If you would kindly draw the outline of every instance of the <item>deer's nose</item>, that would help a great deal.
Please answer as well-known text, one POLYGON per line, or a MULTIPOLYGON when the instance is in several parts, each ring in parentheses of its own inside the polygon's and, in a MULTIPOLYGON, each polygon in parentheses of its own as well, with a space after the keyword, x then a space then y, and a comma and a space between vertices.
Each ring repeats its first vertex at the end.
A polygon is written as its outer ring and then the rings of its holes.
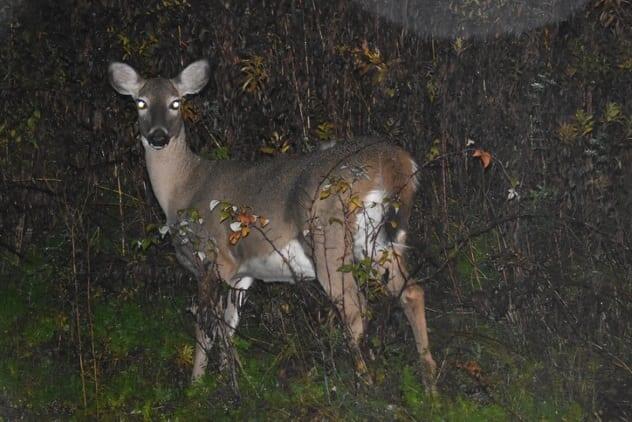
POLYGON ((148 140, 151 145, 155 147, 164 147, 169 141, 169 137, 165 130, 161 129, 154 129, 149 135, 148 140))

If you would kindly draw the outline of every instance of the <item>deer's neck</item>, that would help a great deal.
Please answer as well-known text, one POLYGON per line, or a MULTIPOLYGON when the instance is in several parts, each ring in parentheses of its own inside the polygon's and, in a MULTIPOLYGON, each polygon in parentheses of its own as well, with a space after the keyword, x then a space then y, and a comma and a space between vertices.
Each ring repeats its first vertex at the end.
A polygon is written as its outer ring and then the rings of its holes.
POLYGON ((168 145, 161 150, 156 150, 143 141, 148 172, 153 191, 167 219, 168 224, 175 222, 178 210, 188 208, 195 193, 196 181, 203 160, 192 152, 186 142, 186 137, 184 127, 178 136, 170 141, 168 145))

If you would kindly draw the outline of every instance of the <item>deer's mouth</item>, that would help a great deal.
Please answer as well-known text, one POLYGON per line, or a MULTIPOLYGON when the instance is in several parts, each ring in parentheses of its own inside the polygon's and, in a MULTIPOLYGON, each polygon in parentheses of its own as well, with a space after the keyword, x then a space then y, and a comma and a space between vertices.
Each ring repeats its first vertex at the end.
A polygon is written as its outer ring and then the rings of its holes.
POLYGON ((146 147, 150 147, 154 150, 161 150, 165 148, 169 143, 171 139, 170 137, 163 139, 157 140, 143 136, 141 138, 142 142, 146 147))
POLYGON ((162 149, 168 145, 172 138, 165 129, 155 129, 146 135, 148 136, 143 136, 143 140, 147 142, 147 144, 153 148, 153 149, 158 150, 162 149))
POLYGON ((153 148, 157 150, 160 150, 164 148, 168 145, 169 141, 169 139, 166 139, 168 140, 157 142, 155 142, 149 141, 149 145, 153 148))

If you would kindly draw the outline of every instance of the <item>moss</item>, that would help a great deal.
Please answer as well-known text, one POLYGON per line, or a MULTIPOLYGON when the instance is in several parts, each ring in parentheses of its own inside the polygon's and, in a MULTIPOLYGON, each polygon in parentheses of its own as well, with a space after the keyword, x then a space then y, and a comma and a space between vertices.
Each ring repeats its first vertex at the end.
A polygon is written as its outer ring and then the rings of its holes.
POLYGON ((17 321, 21 320, 27 311, 27 306, 25 297, 15 286, 9 285, 5 285, 0 291, 0 331, 3 335, 0 335, 0 348, 1 346, 11 342, 10 331, 14 326, 17 321))
POLYGON ((72 412, 80 406, 81 388, 81 382, 78 375, 73 367, 46 356, 34 356, 27 358, 5 358, 0 361, 0 390, 10 398, 12 402, 36 414, 47 414, 51 408, 56 412, 72 412), (63 379, 63 383, 58 381, 63 379))
POLYGON ((406 406, 416 411, 420 410, 424 402, 424 397, 425 395, 423 387, 418 378, 413 372, 410 366, 405 366, 402 371, 401 378, 401 387, 403 402, 406 406))
POLYGON ((23 331, 24 339, 28 348, 34 348, 53 339, 58 329, 58 324, 50 315, 40 315, 35 318, 29 320, 23 331))
POLYGON ((473 238, 459 251, 455 258, 455 267, 460 281, 460 285, 466 293, 468 292, 484 290, 492 284, 497 282, 499 275, 492 264, 490 256, 494 248, 494 240, 492 236, 488 234, 483 235, 473 238))
POLYGON ((159 300, 142 305, 138 303, 126 301, 122 302, 109 300, 96 304, 94 312, 94 330, 96 338, 115 359, 121 359, 131 354, 141 351, 149 358, 167 360, 175 357, 178 351, 178 346, 192 340, 186 334, 185 328, 177 323, 182 322, 184 306, 178 312, 175 304, 166 300, 159 300))

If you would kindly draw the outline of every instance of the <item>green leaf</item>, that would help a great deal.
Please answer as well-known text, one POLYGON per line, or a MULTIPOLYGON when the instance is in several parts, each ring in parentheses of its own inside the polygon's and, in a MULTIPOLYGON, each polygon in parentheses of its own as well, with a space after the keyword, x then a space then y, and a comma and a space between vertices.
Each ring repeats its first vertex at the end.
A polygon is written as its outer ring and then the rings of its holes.
POLYGON ((338 272, 346 273, 350 273, 354 271, 355 267, 353 264, 344 264, 337 269, 338 272))
POLYGON ((622 119, 621 108, 616 102, 610 102, 606 105, 606 109, 604 115, 604 119, 606 123, 611 123, 620 121, 622 119))
POLYGON ((192 209, 189 209, 189 217, 194 221, 200 220, 201 216, 198 210, 194 208, 190 208, 192 209))
POLYGON ((230 157, 230 150, 225 146, 220 146, 212 150, 212 158, 216 160, 228 160, 230 157))

